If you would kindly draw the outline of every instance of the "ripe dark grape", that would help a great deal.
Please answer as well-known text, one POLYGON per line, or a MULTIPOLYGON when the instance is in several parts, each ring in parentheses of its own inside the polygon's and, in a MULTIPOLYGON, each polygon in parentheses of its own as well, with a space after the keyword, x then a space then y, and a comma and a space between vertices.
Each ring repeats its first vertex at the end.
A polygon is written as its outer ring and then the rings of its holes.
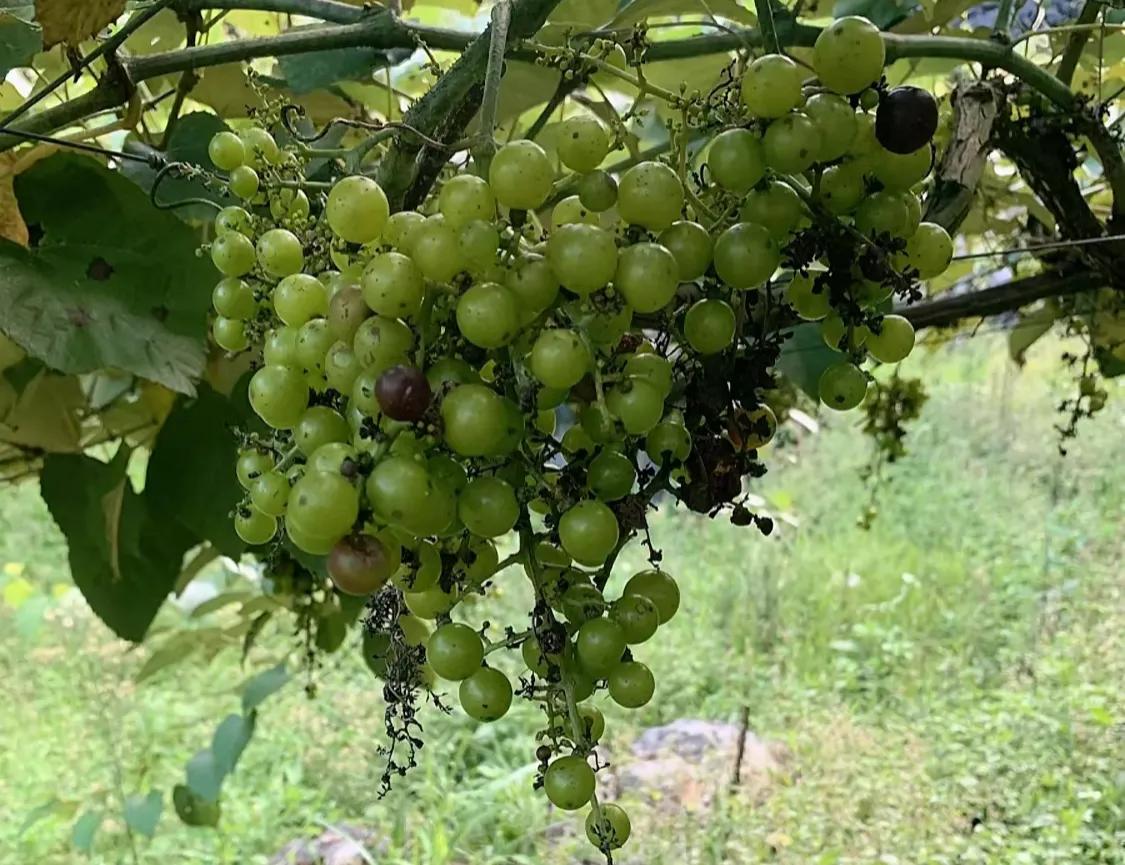
POLYGON ((424 373, 416 367, 398 365, 381 374, 376 384, 376 397, 383 412, 391 419, 410 422, 419 420, 431 403, 432 392, 424 373))
POLYGON ((885 149, 898 154, 912 153, 930 142, 938 126, 938 107, 934 97, 928 92, 915 86, 900 86, 889 91, 881 100, 876 113, 875 133, 878 141, 885 149))
POLYGON ((366 596, 380 589, 399 565, 398 555, 377 538, 364 534, 356 534, 339 540, 329 553, 327 567, 329 575, 336 587, 345 594, 357 596, 366 596))

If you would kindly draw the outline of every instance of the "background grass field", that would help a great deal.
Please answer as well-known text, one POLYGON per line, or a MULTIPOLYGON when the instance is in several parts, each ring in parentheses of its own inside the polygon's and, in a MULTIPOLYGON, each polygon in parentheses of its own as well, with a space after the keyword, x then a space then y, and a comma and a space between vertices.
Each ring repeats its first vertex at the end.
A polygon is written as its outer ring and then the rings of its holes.
MULTIPOLYGON (((791 749, 791 766, 763 800, 725 794, 707 814, 650 815, 637 809, 628 861, 659 863, 773 862, 806 865, 1125 863, 1125 589, 1121 563, 1125 548, 1125 412, 1113 397, 1099 418, 1083 426, 1066 459, 1058 456, 1055 407, 1069 387, 1056 342, 1038 344, 1021 372, 1007 360, 1002 336, 987 336, 913 356, 905 372, 924 370, 931 398, 909 434, 908 452, 875 495, 879 514, 868 531, 856 525, 870 494, 859 476, 871 453, 853 415, 822 417, 822 430, 781 442, 769 455, 771 470, 755 490, 779 517, 773 537, 680 513, 660 512, 653 531, 685 596, 679 616, 636 653, 657 673, 657 698, 632 714, 605 705, 609 747, 623 751, 641 728, 688 716, 735 722, 746 705, 754 731, 791 749)), ((373 828, 385 842, 372 847, 373 861, 432 865, 578 861, 584 849, 556 839, 576 818, 555 812, 531 789, 537 710, 522 705, 491 727, 429 711, 420 765, 383 800, 377 798, 383 728, 381 690, 353 648, 327 659, 316 675, 320 696, 310 702, 296 680, 263 706, 256 734, 225 789, 220 830, 187 829, 173 815, 167 793, 224 715, 238 710, 238 687, 296 645, 285 632, 269 635, 241 668, 237 649, 192 657, 137 684, 148 651, 114 641, 68 586, 65 546, 32 485, 0 493, 0 666, 5 688, 0 734, 0 863, 263 863, 289 840, 337 823, 373 828), (122 796, 162 790, 165 809, 154 839, 127 839, 120 816, 122 796), (88 857, 73 847, 74 822, 90 809, 105 816, 88 857)), ((471 611, 469 617, 519 625, 528 607, 525 585, 514 571, 499 578, 499 599, 471 611)), ((162 614, 161 626, 222 627, 224 612, 192 620, 172 607, 162 614)), ((615 580, 624 580, 641 559, 635 549, 620 562, 615 580)))

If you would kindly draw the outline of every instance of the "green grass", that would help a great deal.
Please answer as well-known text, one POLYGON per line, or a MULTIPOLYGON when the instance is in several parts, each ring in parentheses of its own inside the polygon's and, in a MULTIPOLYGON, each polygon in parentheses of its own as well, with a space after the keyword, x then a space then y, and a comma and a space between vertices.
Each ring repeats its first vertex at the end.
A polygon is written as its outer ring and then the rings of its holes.
MULTIPOLYGON (((1125 469, 1119 456, 1125 414, 1114 400, 1096 421, 1086 424, 1064 460, 1057 455, 1054 408, 1066 386, 1054 344, 1037 345, 1027 370, 1013 370, 996 338, 981 338, 908 363, 925 371, 932 397, 910 432, 909 451, 875 495, 879 514, 869 531, 857 527, 869 493, 858 476, 870 452, 851 415, 824 417, 821 433, 773 449, 771 471, 755 490, 779 519, 773 537, 680 513, 659 513, 652 532, 685 593, 679 617, 637 653, 657 674, 657 699, 635 714, 606 707, 609 746, 620 753, 641 727, 690 716, 732 721, 749 705, 753 729, 790 747, 793 759, 766 799, 724 794, 712 813, 667 815, 636 807, 629 856, 647 863, 778 862, 786 865, 1119 863, 1125 861, 1125 749, 1122 745, 1125 617, 1119 563, 1125 550, 1125 469)), ((237 711, 240 683, 294 645, 285 633, 272 634, 240 669, 237 650, 190 659, 139 685, 132 680, 147 655, 111 639, 73 594, 48 602, 47 592, 66 580, 65 547, 31 486, 0 497, 0 589, 0 665, 8 702, 0 718, 0 862, 71 863, 87 861, 70 843, 76 814, 93 807, 109 817, 94 842, 94 863, 132 862, 121 828, 119 797, 156 788, 167 793, 224 715, 237 711), (25 815, 54 796, 65 806, 20 834, 25 815)), ((388 841, 380 863, 577 862, 585 849, 547 841, 576 818, 551 812, 531 788, 537 711, 523 704, 491 727, 429 710, 420 765, 383 800, 377 798, 383 728, 380 689, 353 650, 326 659, 315 675, 321 696, 310 702, 294 682, 263 707, 255 737, 224 789, 221 831, 186 829, 167 807, 154 841, 136 839, 138 862, 263 863, 290 838, 320 831, 320 821, 373 827, 388 841)), ((471 611, 470 617, 521 626, 529 596, 515 573, 501 578, 499 598, 471 611)), ((641 561, 639 549, 628 551, 615 578, 623 580, 641 561)), ((180 625, 183 617, 170 609, 159 624, 180 625)), ((220 614, 196 626, 230 624, 220 614)))

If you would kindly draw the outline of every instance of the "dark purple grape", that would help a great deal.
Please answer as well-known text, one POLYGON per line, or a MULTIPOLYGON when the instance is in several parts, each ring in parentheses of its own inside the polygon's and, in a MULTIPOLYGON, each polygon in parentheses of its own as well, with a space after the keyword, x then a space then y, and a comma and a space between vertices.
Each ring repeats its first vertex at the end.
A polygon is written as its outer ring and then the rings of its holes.
POLYGON ((891 90, 883 96, 877 108, 875 130, 877 139, 884 148, 894 153, 903 154, 912 153, 930 142, 937 128, 938 120, 938 108, 935 99, 929 92, 915 86, 900 86, 891 90))
POLYGON ((394 420, 411 422, 419 420, 425 413, 432 400, 432 391, 424 373, 416 367, 399 365, 383 373, 376 382, 376 397, 384 414, 394 420))
POLYGON ((355 534, 339 540, 329 553, 327 567, 330 578, 339 591, 345 594, 357 596, 366 596, 380 589, 388 580, 397 566, 385 545, 377 538, 364 534, 355 534))

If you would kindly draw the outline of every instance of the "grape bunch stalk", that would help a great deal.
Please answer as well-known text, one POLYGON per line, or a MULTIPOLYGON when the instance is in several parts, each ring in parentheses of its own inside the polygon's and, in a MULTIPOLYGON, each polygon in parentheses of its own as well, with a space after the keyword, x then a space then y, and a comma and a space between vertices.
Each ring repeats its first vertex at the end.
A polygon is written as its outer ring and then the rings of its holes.
MULTIPOLYGON (((869 391, 864 363, 896 363, 911 353, 915 330, 890 304, 919 297, 918 281, 942 274, 952 258, 952 240, 939 225, 921 222, 918 190, 931 170, 938 111, 932 95, 913 87, 885 88, 883 37, 868 20, 850 16, 824 29, 813 50, 815 79, 782 53, 759 57, 718 94, 671 97, 708 146, 692 172, 682 141, 665 161, 643 161, 617 173, 602 168, 622 136, 593 115, 570 116, 558 130, 557 165, 534 140, 511 140, 469 171, 447 168, 419 209, 392 213, 383 190, 368 174, 342 171, 329 184, 307 183, 308 155, 299 143, 280 148, 264 122, 213 136, 209 155, 242 205, 227 206, 216 217, 209 255, 223 277, 214 290, 213 340, 228 353, 253 352, 249 402, 265 427, 242 434, 236 472, 247 496, 233 517, 238 535, 271 562, 292 553, 326 557, 326 591, 370 598, 363 652, 391 702, 404 690, 456 682, 461 709, 480 723, 502 719, 517 693, 543 707, 547 723, 538 737, 539 785, 554 807, 587 811, 588 839, 608 856, 630 837, 627 812, 596 797, 596 748, 606 721, 588 700, 600 690, 628 710, 647 705, 656 689, 642 646, 677 614, 681 593, 648 536, 647 511, 661 492, 696 510, 770 528, 741 504, 744 479, 764 472, 757 455, 778 429, 775 368, 787 327, 814 321, 839 357, 819 378, 819 397, 831 410, 853 410, 869 391), (487 593, 497 571, 520 564, 535 591, 533 610, 496 639, 452 618, 460 602, 487 593), (612 569, 624 544, 642 534, 652 563, 607 596, 612 569), (518 536, 519 551, 501 562, 497 540, 518 536), (526 667, 516 687, 503 668, 526 667)), ((584 55, 604 66, 606 51, 584 55)))

